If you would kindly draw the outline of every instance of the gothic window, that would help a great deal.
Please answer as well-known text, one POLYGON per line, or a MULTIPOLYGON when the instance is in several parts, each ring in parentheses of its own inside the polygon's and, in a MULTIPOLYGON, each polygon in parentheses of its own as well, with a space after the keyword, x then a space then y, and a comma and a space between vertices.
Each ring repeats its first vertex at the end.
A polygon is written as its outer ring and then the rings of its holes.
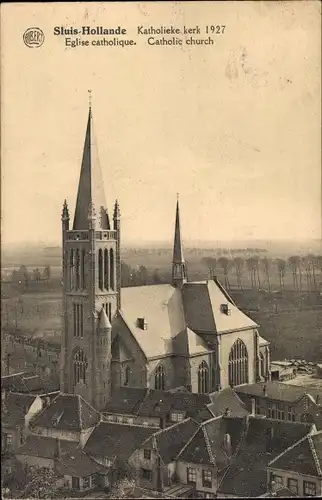
POLYGON ((260 373, 261 377, 265 377, 266 373, 265 368, 265 364, 264 357, 262 353, 260 353, 260 373))
POLYGON ((83 322, 83 304, 75 304, 74 302, 73 307, 73 316, 74 322, 73 320, 74 326, 74 338, 83 338, 83 331, 84 327, 83 322))
POLYGON ((164 390, 165 386, 164 371, 163 365, 159 365, 155 373, 155 389, 164 390))
POLYGON ((108 255, 108 251, 106 248, 104 251, 104 285, 105 289, 109 290, 109 268, 108 255))
POLYGON ((76 250, 75 261, 75 274, 76 284, 75 282, 76 289, 79 289, 80 287, 80 256, 79 249, 76 250))
POLYGON ((70 254, 69 260, 70 282, 70 289, 72 289, 74 284, 74 253, 73 249, 71 249, 70 254))
POLYGON ((86 288, 86 276, 85 259, 85 251, 86 250, 82 249, 81 256, 81 288, 84 289, 86 288))
POLYGON ((110 286, 113 291, 115 289, 115 285, 114 268, 114 253, 113 249, 110 249, 110 286))
POLYGON ((131 370, 129 366, 127 366, 125 370, 125 374, 124 383, 123 385, 125 386, 129 386, 130 382, 130 378, 131 370))
POLYGON ((209 391, 209 369, 207 364, 205 361, 201 361, 203 362, 199 365, 198 372, 198 393, 208 393, 209 391))
POLYGON ((86 383, 86 375, 87 365, 88 367, 87 359, 82 349, 79 349, 75 352, 73 360, 74 368, 74 385, 75 385, 80 382, 86 383))
POLYGON ((232 347, 229 356, 229 385, 232 387, 247 383, 248 383, 248 355, 246 346, 242 340, 238 339, 237 340, 232 347))
POLYGON ((103 256, 102 249, 99 249, 98 256, 98 283, 100 290, 103 290, 103 256))
POLYGON ((107 316, 110 322, 112 321, 111 307, 111 303, 106 303, 104 304, 103 305, 103 306, 105 310, 107 316))

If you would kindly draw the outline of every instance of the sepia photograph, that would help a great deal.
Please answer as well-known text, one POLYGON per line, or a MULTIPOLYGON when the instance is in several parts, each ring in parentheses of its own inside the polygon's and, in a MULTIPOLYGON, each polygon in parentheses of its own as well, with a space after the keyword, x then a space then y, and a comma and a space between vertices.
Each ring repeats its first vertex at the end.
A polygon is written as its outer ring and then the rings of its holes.
POLYGON ((321 3, 317 1, 225 1, 2 3, 1 14, 1 499, 47 498, 132 499, 322 497, 322 253, 321 110, 321 3))

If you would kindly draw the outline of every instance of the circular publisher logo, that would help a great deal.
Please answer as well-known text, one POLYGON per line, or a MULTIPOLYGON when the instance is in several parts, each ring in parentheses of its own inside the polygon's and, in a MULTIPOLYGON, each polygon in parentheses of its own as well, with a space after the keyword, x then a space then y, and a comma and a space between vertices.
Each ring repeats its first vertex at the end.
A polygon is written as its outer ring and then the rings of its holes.
POLYGON ((26 30, 23 35, 23 40, 26 46, 30 48, 40 47, 44 42, 45 37, 43 31, 39 28, 35 27, 31 27, 26 30))

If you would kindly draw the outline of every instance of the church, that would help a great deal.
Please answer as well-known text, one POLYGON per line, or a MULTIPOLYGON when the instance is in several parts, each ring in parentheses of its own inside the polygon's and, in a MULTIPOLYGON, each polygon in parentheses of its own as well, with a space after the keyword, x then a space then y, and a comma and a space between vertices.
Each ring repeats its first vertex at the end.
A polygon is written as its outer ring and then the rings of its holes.
POLYGON ((91 105, 89 111, 74 215, 72 225, 69 210, 65 200, 62 213, 63 285, 63 315, 60 392, 78 394, 100 411, 105 407, 111 396, 120 387, 146 388, 168 390, 183 387, 194 393, 208 393, 227 388, 269 379, 270 375, 269 343, 258 334, 259 326, 239 309, 228 293, 217 279, 194 282, 188 281, 181 236, 179 201, 177 201, 175 219, 171 284, 152 285, 121 288, 121 219, 119 203, 115 202, 113 212, 110 218, 105 197, 102 174, 94 132, 91 105))

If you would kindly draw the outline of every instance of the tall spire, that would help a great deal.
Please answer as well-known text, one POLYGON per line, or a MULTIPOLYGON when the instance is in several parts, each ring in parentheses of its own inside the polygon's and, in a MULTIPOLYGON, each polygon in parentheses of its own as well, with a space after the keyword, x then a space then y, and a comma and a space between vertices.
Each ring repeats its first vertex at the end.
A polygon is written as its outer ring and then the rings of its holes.
MULTIPOLYGON (((106 203, 102 175, 94 133, 92 116, 91 95, 89 90, 89 108, 87 125, 83 153, 78 189, 76 205, 73 228, 75 230, 83 230, 88 228, 88 209, 91 204, 98 215, 103 213, 102 208, 106 210, 106 203)), ((98 218, 97 224, 99 229, 108 229, 108 218, 104 216, 98 218)))
POLYGON ((175 230, 173 251, 172 270, 172 284, 181 288, 183 284, 187 279, 186 270, 186 266, 184 258, 181 237, 180 221, 179 200, 179 195, 177 194, 176 214, 175 223, 175 230))

